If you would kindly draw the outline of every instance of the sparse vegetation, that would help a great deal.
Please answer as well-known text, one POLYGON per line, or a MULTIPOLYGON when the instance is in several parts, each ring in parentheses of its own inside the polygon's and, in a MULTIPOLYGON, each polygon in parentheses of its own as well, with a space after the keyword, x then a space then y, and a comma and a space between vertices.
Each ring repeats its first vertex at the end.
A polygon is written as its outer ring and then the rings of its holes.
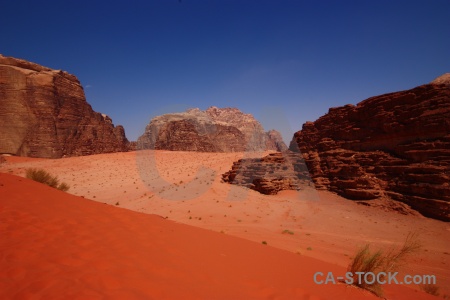
POLYGON ((421 248, 421 245, 417 238, 417 233, 409 233, 406 238, 403 247, 396 251, 393 247, 387 251, 377 250, 376 252, 372 252, 368 243, 358 251, 349 266, 348 271, 353 273, 353 284, 359 287, 370 291, 376 295, 381 297, 383 294, 382 288, 379 282, 384 280, 382 272, 386 274, 389 272, 395 272, 402 266, 407 256, 417 251, 421 248), (366 273, 371 272, 381 279, 369 283, 364 281, 364 277, 361 282, 358 282, 358 277, 356 272, 362 272, 366 273))
POLYGON ((53 188, 59 189, 60 190, 66 192, 68 191, 70 187, 67 183, 63 182, 60 183, 58 177, 52 175, 43 169, 29 168, 26 171, 26 178, 32 179, 33 180, 47 185, 53 188))
POLYGON ((266 241, 262 241, 262 244, 267 245, 267 242, 266 241))
POLYGON ((67 183, 63 182, 62 182, 58 185, 57 189, 61 190, 62 191, 67 192, 70 188, 70 187, 67 183))
POLYGON ((307 247, 306 249, 310 251, 312 250, 312 247, 307 247))
POLYGON ((435 284, 425 284, 421 286, 422 290, 429 294, 436 296, 439 296, 439 287, 435 284))
POLYGON ((282 234, 287 234, 294 235, 294 232, 287 229, 285 230, 284 231, 283 229, 282 234))

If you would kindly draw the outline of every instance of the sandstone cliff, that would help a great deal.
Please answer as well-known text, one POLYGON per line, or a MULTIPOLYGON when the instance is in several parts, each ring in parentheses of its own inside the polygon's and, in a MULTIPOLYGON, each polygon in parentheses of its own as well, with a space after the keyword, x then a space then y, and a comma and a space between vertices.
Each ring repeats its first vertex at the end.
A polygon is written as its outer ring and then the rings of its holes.
POLYGON ((301 151, 317 188, 329 189, 347 198, 357 200, 384 199, 401 201, 426 216, 450 222, 450 94, 449 75, 438 77, 432 84, 423 85, 410 90, 387 94, 370 98, 357 104, 330 109, 328 113, 314 122, 305 123, 301 131, 296 132, 290 146, 293 151, 301 151))
POLYGON ((161 149, 179 151, 220 152, 233 152, 254 151, 273 150, 280 151, 287 148, 278 132, 274 131, 266 133, 261 125, 252 115, 243 113, 239 110, 235 108, 223 108, 211 107, 204 111, 197 108, 181 113, 166 114, 153 118, 146 128, 144 133, 138 140, 138 149, 161 149))
POLYGON ((263 194, 271 195, 276 194, 282 190, 299 190, 306 187, 313 186, 307 167, 302 157, 299 153, 295 153, 291 151, 285 151, 270 154, 262 158, 253 158, 241 159, 233 163, 231 170, 221 175, 224 182, 242 186, 253 189, 263 194))
POLYGON ((107 116, 93 111, 91 107, 86 101, 83 89, 76 77, 63 71, 50 69, 28 61, 0 55, 0 153, 34 157, 57 158, 64 156, 86 155, 109 152, 127 151, 128 143, 122 126, 114 126, 111 119, 107 116))

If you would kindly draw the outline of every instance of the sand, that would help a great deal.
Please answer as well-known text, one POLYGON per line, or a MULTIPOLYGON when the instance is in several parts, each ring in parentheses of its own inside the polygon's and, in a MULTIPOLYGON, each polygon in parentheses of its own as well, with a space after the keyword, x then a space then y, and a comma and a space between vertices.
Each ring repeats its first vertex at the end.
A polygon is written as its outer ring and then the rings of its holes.
MULTIPOLYGON (((417 231, 424 246, 402 269, 402 274, 435 274, 441 294, 450 295, 449 252, 449 237, 450 227, 447 223, 422 217, 402 215, 360 205, 325 191, 284 191, 275 196, 262 195, 254 191, 222 183, 219 176, 231 167, 232 162, 244 156, 240 153, 223 154, 161 151, 148 151, 97 155, 53 160, 7 157, 7 163, 0 166, 0 172, 23 176, 27 167, 41 167, 56 175, 71 186, 69 193, 86 198, 72 196, 24 179, 2 175, 2 220, 6 220, 0 234, 7 237, 1 241, 1 270, 9 270, 0 286, 8 298, 35 295, 48 298, 64 294, 68 297, 149 298, 248 299, 252 298, 309 299, 363 299, 374 295, 344 284, 318 285, 313 283, 313 273, 320 270, 343 274, 356 250, 366 243, 383 248, 401 245, 408 232, 417 231)), ((419 286, 391 285, 384 288, 388 299, 425 299, 430 296, 418 290, 419 286)))

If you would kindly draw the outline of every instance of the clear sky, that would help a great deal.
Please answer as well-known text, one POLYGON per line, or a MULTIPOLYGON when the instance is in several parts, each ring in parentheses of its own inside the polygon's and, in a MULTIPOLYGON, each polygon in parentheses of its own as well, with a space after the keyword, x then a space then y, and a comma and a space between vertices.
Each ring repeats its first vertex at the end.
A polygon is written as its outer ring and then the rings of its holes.
POLYGON ((45 1, 0 0, 0 54, 25 59, 51 68, 65 70, 77 76, 85 90, 87 100, 95 110, 110 115, 114 123, 124 125, 129 140, 135 140, 141 134, 152 116, 191 107, 205 109, 210 106, 235 107, 258 118, 267 130, 273 128, 281 130, 287 142, 291 140, 292 133, 300 129, 304 122, 313 121, 327 112, 329 108, 350 103, 355 104, 371 96, 407 89, 429 82, 439 75, 450 71, 450 0, 408 1, 338 1, 224 0, 96 1, 72 0, 45 1))

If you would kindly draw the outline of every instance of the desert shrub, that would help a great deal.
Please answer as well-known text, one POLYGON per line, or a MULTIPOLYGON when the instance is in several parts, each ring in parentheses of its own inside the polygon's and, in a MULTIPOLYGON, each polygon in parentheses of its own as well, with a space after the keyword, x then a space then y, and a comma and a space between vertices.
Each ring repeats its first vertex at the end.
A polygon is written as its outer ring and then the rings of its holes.
POLYGON ((58 189, 65 192, 69 190, 70 186, 64 182, 60 183, 57 177, 52 175, 46 171, 42 169, 40 169, 30 168, 26 170, 26 178, 32 179, 33 180, 47 185, 53 188, 57 188, 58 189))
POLYGON ((433 284, 425 284, 421 286, 422 290, 429 294, 436 296, 439 296, 439 287, 437 285, 433 284))
MULTIPOLYGON (((58 186, 57 188, 62 191, 66 192, 68 191, 70 187, 67 183, 63 182, 61 182, 58 186)), ((94 198, 96 197, 95 195, 94 198)))
MULTIPOLYGON (((372 252, 368 243, 358 251, 351 262, 347 270, 353 274, 353 284, 359 287, 370 291, 376 295, 381 297, 383 295, 382 286, 377 280, 368 282, 364 282, 364 276, 361 277, 361 282, 358 282, 358 277, 356 272, 362 272, 366 273, 370 272, 378 276, 378 274, 382 272, 386 273, 391 272, 396 272, 404 263, 407 256, 419 250, 421 246, 416 233, 409 233, 406 238, 403 246, 399 249, 392 248, 386 251, 379 250, 372 252)), ((380 276, 381 282, 385 279, 380 276)))

